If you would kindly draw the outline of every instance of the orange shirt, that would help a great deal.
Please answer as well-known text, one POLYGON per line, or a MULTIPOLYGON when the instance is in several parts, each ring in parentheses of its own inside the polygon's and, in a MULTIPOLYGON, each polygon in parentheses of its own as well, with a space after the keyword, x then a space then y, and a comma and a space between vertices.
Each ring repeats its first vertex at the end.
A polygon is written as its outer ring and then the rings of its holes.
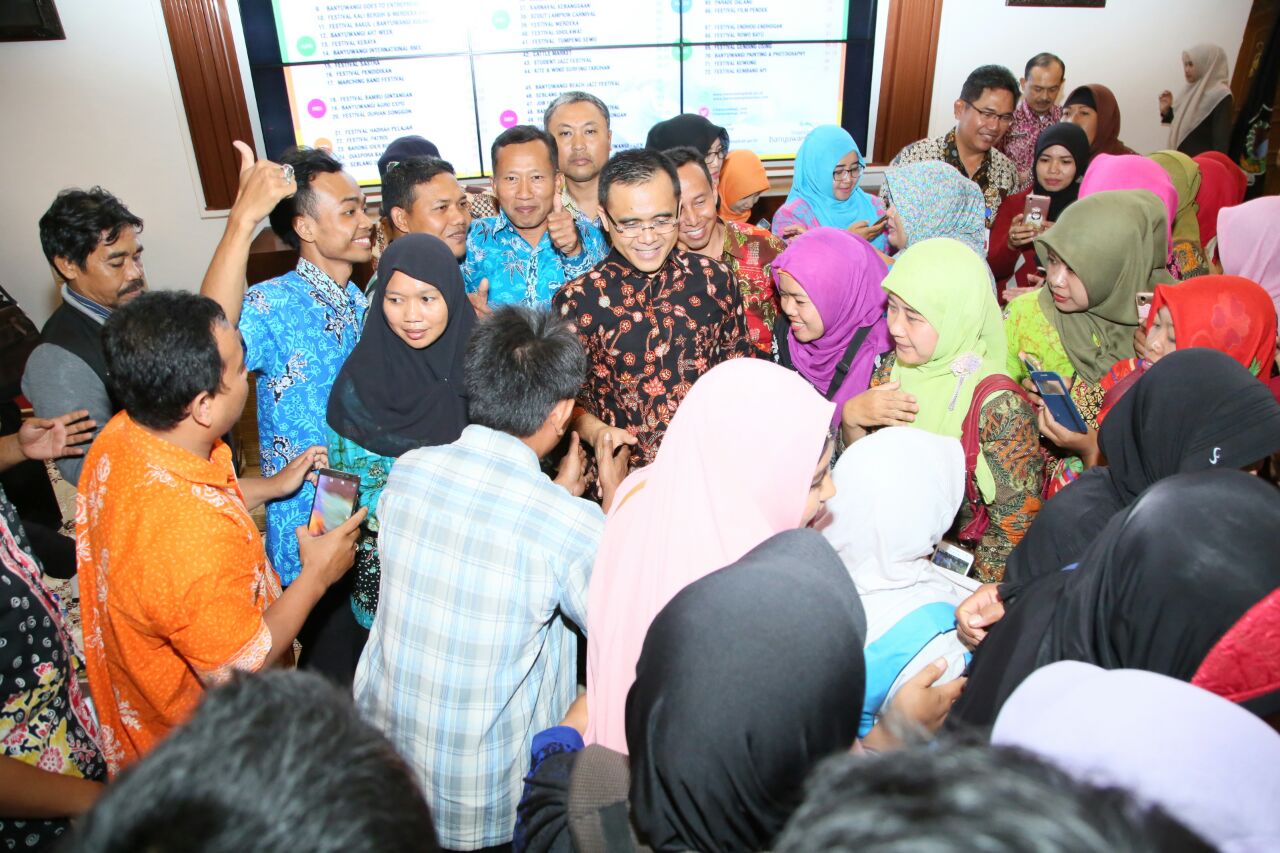
POLYGON ((273 641, 262 614, 280 594, 279 580, 267 561, 261 537, 247 510, 232 465, 230 449, 220 441, 207 460, 143 430, 123 411, 112 418, 93 443, 85 461, 77 495, 76 530, 86 668, 101 727, 101 741, 111 775, 141 756, 190 716, 206 688, 226 679, 235 670, 255 670, 262 666, 273 641))

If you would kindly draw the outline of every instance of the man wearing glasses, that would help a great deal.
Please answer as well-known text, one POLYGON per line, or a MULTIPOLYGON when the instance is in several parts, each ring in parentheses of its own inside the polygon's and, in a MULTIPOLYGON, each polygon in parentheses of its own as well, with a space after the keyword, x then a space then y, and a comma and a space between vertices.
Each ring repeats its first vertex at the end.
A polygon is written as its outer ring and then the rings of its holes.
POLYGON ((700 376, 724 360, 753 355, 741 293, 727 267, 716 259, 677 249, 680 203, 680 179, 673 162, 661 152, 642 149, 621 152, 609 161, 600 176, 600 207, 614 240, 611 253, 584 276, 568 283, 552 299, 553 308, 574 325, 588 355, 588 369, 573 427, 594 450, 610 435, 615 447, 630 446, 632 469, 652 463, 662 438, 681 400, 700 376))
MULTIPOLYGON (((986 201, 985 224, 990 229, 1003 198, 1016 191, 1019 181, 1014 162, 996 148, 1015 121, 1014 110, 1020 94, 1016 78, 1004 66, 989 65, 979 67, 968 76, 954 105, 956 126, 941 137, 923 139, 908 145, 891 161, 890 167, 939 159, 953 166, 978 185, 986 201)), ((881 199, 887 191, 882 186, 881 199)))
POLYGON ((1059 57, 1051 53, 1041 52, 1027 62, 1021 83, 1023 99, 1014 112, 1014 120, 999 149, 1014 162, 1018 175, 1020 191, 1031 184, 1035 146, 1040 132, 1050 125, 1059 122, 1062 117, 1062 109, 1057 102, 1064 84, 1066 66, 1059 57))

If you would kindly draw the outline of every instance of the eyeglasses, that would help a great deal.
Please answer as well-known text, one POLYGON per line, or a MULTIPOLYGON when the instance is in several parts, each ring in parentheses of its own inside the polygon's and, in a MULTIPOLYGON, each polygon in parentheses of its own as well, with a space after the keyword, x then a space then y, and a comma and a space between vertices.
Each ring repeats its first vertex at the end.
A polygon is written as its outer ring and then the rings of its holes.
POLYGON ((726 155, 725 150, 722 148, 709 150, 704 158, 705 163, 710 167, 714 164, 723 162, 726 155))
POLYGON ((864 166, 860 163, 846 168, 838 168, 834 169, 832 174, 835 181, 855 178, 863 172, 864 166))
POLYGON ((971 101, 964 101, 968 106, 978 113, 983 123, 990 124, 997 121, 1000 125, 1011 125, 1014 120, 1014 113, 997 113, 993 111, 976 107, 971 101))
POLYGON ((672 233, 677 225, 677 220, 672 217, 657 217, 649 222, 630 222, 613 225, 615 231, 627 237, 637 237, 647 230, 652 230, 655 235, 666 235, 672 233))

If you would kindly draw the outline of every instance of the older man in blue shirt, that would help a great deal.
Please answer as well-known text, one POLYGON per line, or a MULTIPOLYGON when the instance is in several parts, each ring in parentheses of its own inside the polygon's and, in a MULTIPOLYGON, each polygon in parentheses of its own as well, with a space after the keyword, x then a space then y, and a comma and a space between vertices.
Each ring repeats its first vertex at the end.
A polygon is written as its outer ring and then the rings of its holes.
POLYGON ((485 302, 497 305, 517 303, 532 307, 545 307, 564 283, 586 273, 608 253, 602 231, 564 208, 561 191, 563 177, 557 172, 558 152, 554 137, 539 128, 523 125, 510 128, 499 135, 492 145, 493 185, 500 208, 498 215, 473 221, 469 232, 463 274, 468 292, 476 295, 472 301, 483 314, 485 302))

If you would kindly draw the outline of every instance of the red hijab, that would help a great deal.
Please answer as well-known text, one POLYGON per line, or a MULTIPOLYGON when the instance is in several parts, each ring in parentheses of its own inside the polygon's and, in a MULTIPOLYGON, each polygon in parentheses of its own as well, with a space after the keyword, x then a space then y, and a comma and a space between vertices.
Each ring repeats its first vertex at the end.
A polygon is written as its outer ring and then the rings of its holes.
POLYGON ((1259 284, 1239 276, 1212 275, 1194 278, 1176 285, 1157 285, 1146 326, 1148 333, 1161 307, 1168 307, 1172 318, 1177 349, 1197 347, 1216 349, 1230 356, 1265 383, 1269 380, 1275 355, 1277 331, 1277 317, 1271 298, 1259 284))
POLYGON ((1210 151, 1199 155, 1193 159, 1200 168, 1202 180, 1197 196, 1198 210, 1197 215, 1202 243, 1205 247, 1216 237, 1218 212, 1223 208, 1242 204, 1247 188, 1247 176, 1231 158, 1217 151, 1210 151))

